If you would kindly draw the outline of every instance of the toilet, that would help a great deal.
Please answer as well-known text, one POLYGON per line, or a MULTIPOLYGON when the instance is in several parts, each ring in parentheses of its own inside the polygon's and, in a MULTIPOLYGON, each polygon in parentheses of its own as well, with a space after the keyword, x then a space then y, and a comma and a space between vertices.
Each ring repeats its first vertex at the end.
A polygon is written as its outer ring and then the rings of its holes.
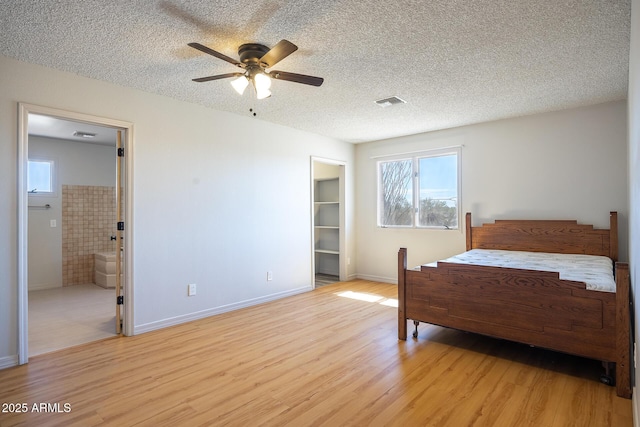
POLYGON ((116 284, 116 271, 115 252, 104 252, 100 253, 95 253, 95 284, 104 288, 115 288, 116 284))

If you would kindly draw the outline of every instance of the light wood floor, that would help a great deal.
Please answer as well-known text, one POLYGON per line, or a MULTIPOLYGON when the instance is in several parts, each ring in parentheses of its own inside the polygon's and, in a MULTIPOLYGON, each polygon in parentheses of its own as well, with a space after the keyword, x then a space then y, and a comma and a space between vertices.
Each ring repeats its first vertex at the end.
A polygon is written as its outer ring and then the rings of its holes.
POLYGON ((85 284, 29 292, 28 322, 29 328, 29 356, 33 356, 93 341, 115 336, 115 289, 106 289, 93 284, 85 284))
POLYGON ((71 408, 69 413, 0 414, 0 426, 29 425, 91 426, 96 425, 139 426, 188 426, 211 425, 253 426, 472 426, 617 426, 632 426, 631 401, 616 397, 614 388, 599 383, 600 363, 428 325, 421 325, 418 340, 398 341, 394 286, 364 281, 331 284, 304 294, 133 337, 112 338, 32 358, 29 364, 0 371, 0 402, 32 403, 58 403, 63 412, 65 402, 71 408))

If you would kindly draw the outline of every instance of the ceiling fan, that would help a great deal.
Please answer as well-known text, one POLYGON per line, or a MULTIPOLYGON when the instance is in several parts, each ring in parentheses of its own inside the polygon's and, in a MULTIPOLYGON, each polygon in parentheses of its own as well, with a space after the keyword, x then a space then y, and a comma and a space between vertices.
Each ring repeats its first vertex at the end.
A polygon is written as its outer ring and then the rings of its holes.
POLYGON ((323 78, 281 71, 267 70, 297 50, 297 46, 286 40, 282 40, 270 49, 264 45, 252 43, 243 44, 238 48, 239 61, 225 55, 199 43, 188 43, 188 46, 228 62, 244 70, 243 72, 229 73, 193 79, 196 82, 204 82, 221 79, 236 77, 231 83, 234 88, 241 95, 251 81, 253 85, 258 99, 263 99, 271 96, 270 88, 271 78, 299 83, 319 87, 324 82, 323 78))

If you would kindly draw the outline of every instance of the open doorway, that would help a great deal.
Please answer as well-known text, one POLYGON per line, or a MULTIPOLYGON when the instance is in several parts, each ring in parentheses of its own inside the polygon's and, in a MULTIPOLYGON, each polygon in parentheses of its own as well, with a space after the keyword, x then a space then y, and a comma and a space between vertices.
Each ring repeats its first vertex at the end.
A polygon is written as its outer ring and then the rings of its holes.
POLYGON ((325 285, 345 280, 346 276, 346 247, 344 226, 345 222, 344 171, 345 166, 344 162, 318 158, 312 158, 312 207, 313 275, 314 288, 325 285))
POLYGON ((121 231, 128 208, 127 203, 130 199, 124 195, 126 176, 116 172, 125 160, 126 146, 119 150, 116 146, 119 141, 130 140, 130 124, 80 114, 21 104, 20 113, 21 130, 19 157, 19 183, 21 190, 19 236, 20 273, 19 288, 20 363, 25 363, 31 356, 117 335, 122 330, 121 317, 124 300, 115 298, 128 286, 127 271, 125 240, 121 231))

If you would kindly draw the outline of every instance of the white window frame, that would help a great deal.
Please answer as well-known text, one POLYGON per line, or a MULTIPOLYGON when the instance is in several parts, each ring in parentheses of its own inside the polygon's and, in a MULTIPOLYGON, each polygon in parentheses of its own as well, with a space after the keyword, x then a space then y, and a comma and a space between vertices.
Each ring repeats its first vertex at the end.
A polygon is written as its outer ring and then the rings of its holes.
POLYGON ((453 147, 386 156, 379 157, 376 165, 377 179, 377 208, 376 217, 377 226, 381 228, 419 229, 440 230, 462 230, 461 205, 461 146, 453 147), (457 227, 433 226, 427 226, 419 225, 420 188, 419 185, 419 163, 420 159, 435 157, 447 156, 448 155, 456 155, 457 189, 457 203, 456 207, 457 221, 457 227), (383 188, 381 168, 383 163, 411 160, 412 166, 412 194, 413 212, 411 225, 392 225, 382 224, 383 199, 383 188))
POLYGON ((31 162, 35 162, 50 163, 50 179, 51 191, 38 191, 32 192, 32 189, 28 189, 28 197, 57 197, 58 192, 57 185, 57 164, 56 160, 50 158, 36 157, 29 157, 27 164, 27 177, 29 173, 29 166, 31 162))

